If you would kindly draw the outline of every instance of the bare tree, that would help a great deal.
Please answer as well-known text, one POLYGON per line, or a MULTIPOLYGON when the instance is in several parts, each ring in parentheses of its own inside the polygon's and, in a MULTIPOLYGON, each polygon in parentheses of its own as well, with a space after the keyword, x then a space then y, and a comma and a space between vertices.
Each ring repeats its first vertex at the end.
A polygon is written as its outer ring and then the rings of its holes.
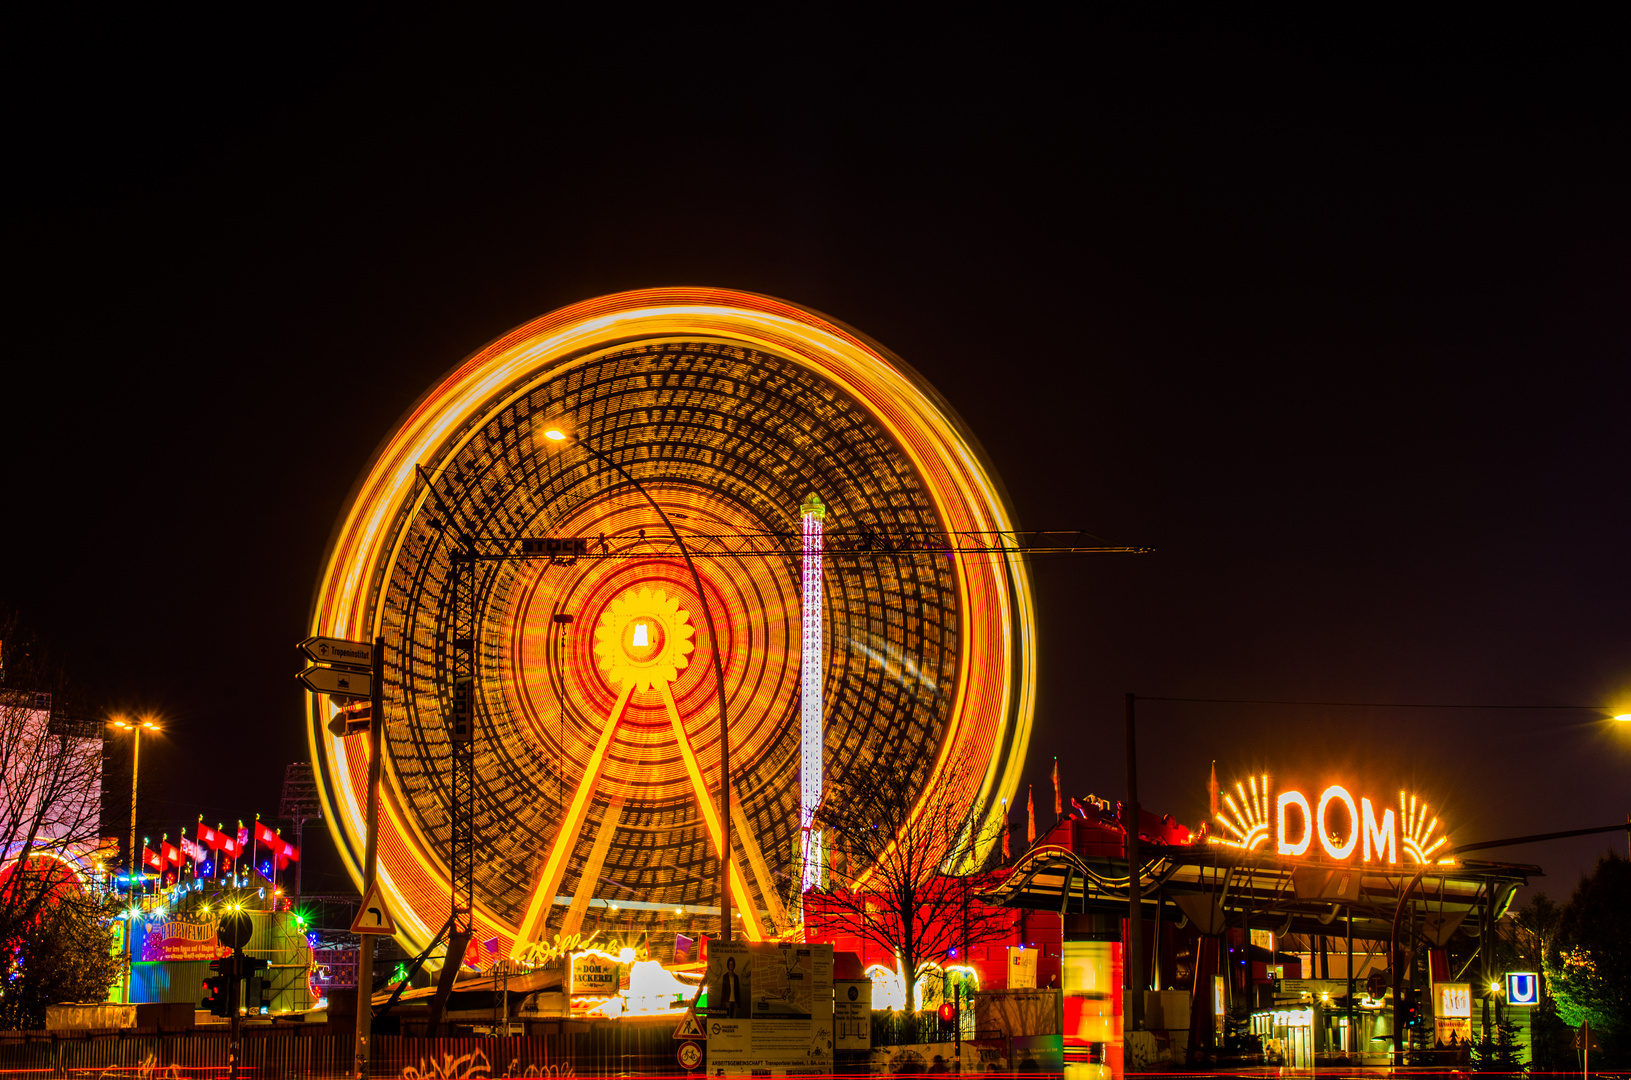
POLYGON ((29 960, 31 944, 43 925, 61 923, 61 918, 46 919, 47 905, 75 905, 100 915, 103 901, 81 889, 82 876, 89 871, 99 836, 103 750, 99 724, 73 723, 60 715, 67 681, 12 616, 0 618, 0 985, 6 985, 29 960))
POLYGON ((818 819, 831 855, 828 892, 806 896, 806 918, 845 923, 868 941, 895 957, 906 986, 908 1012, 917 1010, 916 981, 930 966, 970 947, 1009 937, 1013 921, 1009 912, 992 912, 974 898, 992 883, 981 869, 1004 824, 999 820, 976 820, 968 808, 970 790, 977 790, 982 776, 969 760, 953 760, 934 789, 921 793, 912 779, 882 760, 861 768, 842 787, 829 790, 818 819))

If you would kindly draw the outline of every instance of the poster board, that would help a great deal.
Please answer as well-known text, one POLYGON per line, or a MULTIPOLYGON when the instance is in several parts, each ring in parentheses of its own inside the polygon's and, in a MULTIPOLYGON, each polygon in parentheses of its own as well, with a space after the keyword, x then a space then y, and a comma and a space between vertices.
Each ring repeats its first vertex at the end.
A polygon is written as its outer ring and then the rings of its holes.
POLYGON ((834 1050, 870 1050, 872 983, 870 979, 834 980, 834 1050))
POLYGON ((1037 950, 1018 946, 1007 946, 1007 989, 1034 989, 1037 985, 1037 950))
POLYGON ((834 1039, 833 955, 831 944, 710 942, 706 980, 708 1008, 707 1022, 709 1071, 714 1075, 791 1075, 832 1072, 834 1039))
POLYGON ((1434 984, 1433 992, 1435 1044, 1448 1048, 1466 1046, 1471 1040, 1471 988, 1469 983, 1438 982, 1434 984))
POLYGON ((1122 981, 1123 975, 1122 946, 1120 942, 1102 941, 1065 941, 1062 948, 1061 980, 1063 991, 1063 1051, 1079 1064, 1090 1062, 1107 1067, 1110 1075, 1121 1076, 1124 1054, 1122 981))

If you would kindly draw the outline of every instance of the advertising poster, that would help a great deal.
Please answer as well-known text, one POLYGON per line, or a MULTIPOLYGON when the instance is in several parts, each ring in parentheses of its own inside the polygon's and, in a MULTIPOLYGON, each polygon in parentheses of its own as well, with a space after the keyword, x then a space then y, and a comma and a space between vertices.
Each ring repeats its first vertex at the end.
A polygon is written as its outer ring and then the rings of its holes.
POLYGON ((1434 984, 1434 1011, 1435 1043, 1446 1048, 1464 1047, 1471 1041, 1471 1000, 1470 983, 1459 983, 1440 982, 1434 984))
POLYGON ((1013 946, 1008 946, 1007 989, 1035 989, 1037 984, 1037 960, 1038 954, 1036 950, 1013 946))
POLYGON ((835 1010, 834 1015, 834 1042, 836 1050, 870 1050, 872 983, 870 979, 834 981, 835 1010))
POLYGON ((135 931, 141 944, 139 959, 143 962, 212 960, 230 954, 230 950, 221 947, 217 942, 218 919, 199 921, 172 920, 138 924, 135 931))
POLYGON ((1078 1066, 1090 1063, 1112 1076, 1121 1076, 1123 1056, 1122 1011, 1122 945, 1118 942, 1096 941, 1068 941, 1063 943, 1062 963, 1063 1011, 1063 1052, 1069 1065, 1078 1066))
POLYGON ((708 992, 708 1062, 715 1075, 791 1075, 832 1071, 834 1009, 831 946, 776 943, 711 942, 706 981, 708 992))

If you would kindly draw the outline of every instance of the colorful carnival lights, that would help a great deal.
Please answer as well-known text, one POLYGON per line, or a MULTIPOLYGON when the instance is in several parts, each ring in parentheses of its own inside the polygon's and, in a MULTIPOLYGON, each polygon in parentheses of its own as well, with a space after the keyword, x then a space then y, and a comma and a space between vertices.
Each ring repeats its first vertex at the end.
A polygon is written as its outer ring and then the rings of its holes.
POLYGON ((800 823, 803 852, 802 885, 804 890, 822 886, 822 833, 815 825, 815 817, 823 796, 824 748, 822 682, 824 656, 822 614, 822 567, 825 506, 815 493, 810 493, 800 506, 802 549, 801 572, 801 764, 800 823))

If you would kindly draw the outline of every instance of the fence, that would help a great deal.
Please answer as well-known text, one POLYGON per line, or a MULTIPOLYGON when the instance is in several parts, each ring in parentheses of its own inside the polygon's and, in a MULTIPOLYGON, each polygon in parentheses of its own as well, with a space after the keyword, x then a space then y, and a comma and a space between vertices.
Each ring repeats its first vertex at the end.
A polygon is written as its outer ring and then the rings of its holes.
MULTIPOLYGON (((370 1076, 423 1080, 477 1080, 481 1078, 658 1075, 679 1073, 672 1021, 661 1023, 597 1023, 585 1029, 557 1034, 499 1037, 453 1037, 375 1036, 371 1049, 370 1076)), ((0 1033, 0 1076, 27 1075, 38 1078, 129 1078, 133 1080, 223 1080, 228 1064, 229 1035, 224 1031, 128 1032, 0 1033)), ((334 1080, 349 1075, 353 1058, 353 1035, 314 1027, 305 1031, 297 1027, 245 1028, 239 1073, 250 1080, 334 1080)))

